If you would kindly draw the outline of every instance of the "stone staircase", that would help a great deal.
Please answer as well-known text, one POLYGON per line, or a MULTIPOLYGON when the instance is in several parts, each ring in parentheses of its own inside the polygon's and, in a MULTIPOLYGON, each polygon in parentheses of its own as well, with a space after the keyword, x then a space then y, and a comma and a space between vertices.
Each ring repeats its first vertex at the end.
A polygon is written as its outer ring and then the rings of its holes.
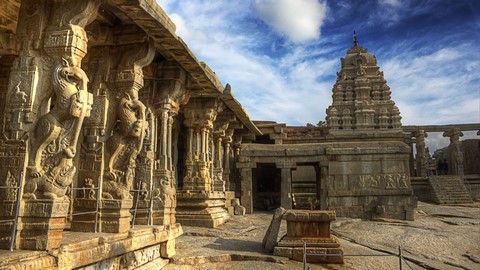
POLYGON ((435 203, 442 204, 450 204, 471 203, 472 200, 464 184, 463 177, 456 175, 443 175, 439 176, 429 176, 429 183, 432 189, 432 199, 435 203))

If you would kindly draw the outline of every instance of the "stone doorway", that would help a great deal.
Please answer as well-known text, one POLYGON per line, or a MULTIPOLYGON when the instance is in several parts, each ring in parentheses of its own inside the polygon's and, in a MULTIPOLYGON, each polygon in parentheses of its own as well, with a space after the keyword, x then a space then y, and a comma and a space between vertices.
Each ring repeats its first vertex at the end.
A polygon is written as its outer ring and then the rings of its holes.
POLYGON ((280 207, 281 201, 281 170, 277 168, 274 163, 258 163, 256 168, 252 168, 253 192, 253 208, 256 210, 271 210, 280 207))
POLYGON ((320 209, 320 193, 319 195, 320 187, 320 179, 318 171, 318 166, 315 166, 315 164, 298 164, 296 169, 292 171, 292 189, 293 205, 293 209, 320 209))

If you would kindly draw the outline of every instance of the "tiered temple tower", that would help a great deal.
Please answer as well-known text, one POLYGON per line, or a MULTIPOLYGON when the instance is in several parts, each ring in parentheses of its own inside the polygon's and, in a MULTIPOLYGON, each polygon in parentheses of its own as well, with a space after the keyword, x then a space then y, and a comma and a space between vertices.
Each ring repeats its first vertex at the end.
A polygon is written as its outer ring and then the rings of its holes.
POLYGON ((331 134, 335 135, 348 134, 373 134, 373 130, 376 132, 388 133, 401 131, 401 118, 399 110, 391 98, 391 91, 384 77, 383 73, 377 65, 377 61, 375 56, 369 53, 367 49, 359 46, 356 34, 354 32, 354 46, 348 50, 346 58, 341 58, 341 70, 337 74, 337 80, 332 90, 333 104, 328 107, 326 120, 331 134))

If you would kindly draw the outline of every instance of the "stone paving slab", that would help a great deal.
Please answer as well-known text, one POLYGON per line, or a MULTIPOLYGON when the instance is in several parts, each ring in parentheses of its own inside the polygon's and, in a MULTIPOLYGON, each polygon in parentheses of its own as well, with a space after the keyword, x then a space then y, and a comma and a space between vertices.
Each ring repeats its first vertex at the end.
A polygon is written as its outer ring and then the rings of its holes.
MULTIPOLYGON (((345 254, 398 254, 398 245, 402 246, 404 256, 409 259, 408 263, 414 269, 469 269, 480 269, 480 228, 477 224, 480 220, 480 203, 464 206, 450 206, 419 203, 415 221, 405 221, 391 220, 363 221, 359 219, 340 218, 332 224, 332 232, 338 237, 345 254)), ((184 235, 177 239, 177 254, 170 265, 163 269, 170 270, 225 269, 231 270, 242 269, 303 269, 303 263, 275 256, 263 250, 262 239, 270 223, 273 212, 260 212, 252 215, 242 216, 234 216, 229 222, 215 229, 184 227, 184 235)), ((344 265, 321 265, 309 264, 311 270, 322 269, 399 269, 398 257, 346 257, 344 265)), ((279 238, 286 233, 286 225, 284 221, 280 229, 279 238)), ((410 269, 404 262, 403 269, 410 269)))

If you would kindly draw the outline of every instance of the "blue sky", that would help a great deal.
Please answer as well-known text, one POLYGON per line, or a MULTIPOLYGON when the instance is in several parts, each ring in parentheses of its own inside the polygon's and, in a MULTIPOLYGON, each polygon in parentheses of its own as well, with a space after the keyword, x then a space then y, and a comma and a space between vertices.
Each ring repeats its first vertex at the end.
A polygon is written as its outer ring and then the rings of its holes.
POLYGON ((230 83, 235 96, 246 109, 253 120, 271 120, 292 125, 303 125, 325 119, 325 111, 332 101, 331 90, 336 78, 336 72, 340 70, 340 59, 352 45, 352 34, 355 29, 361 45, 377 56, 378 63, 392 91, 392 97, 401 111, 403 125, 470 123, 480 123, 480 1, 476 0, 369 0, 365 1, 286 0, 156 0, 170 16, 178 28, 176 33, 184 40, 200 61, 204 61, 217 73, 223 84, 230 83))

